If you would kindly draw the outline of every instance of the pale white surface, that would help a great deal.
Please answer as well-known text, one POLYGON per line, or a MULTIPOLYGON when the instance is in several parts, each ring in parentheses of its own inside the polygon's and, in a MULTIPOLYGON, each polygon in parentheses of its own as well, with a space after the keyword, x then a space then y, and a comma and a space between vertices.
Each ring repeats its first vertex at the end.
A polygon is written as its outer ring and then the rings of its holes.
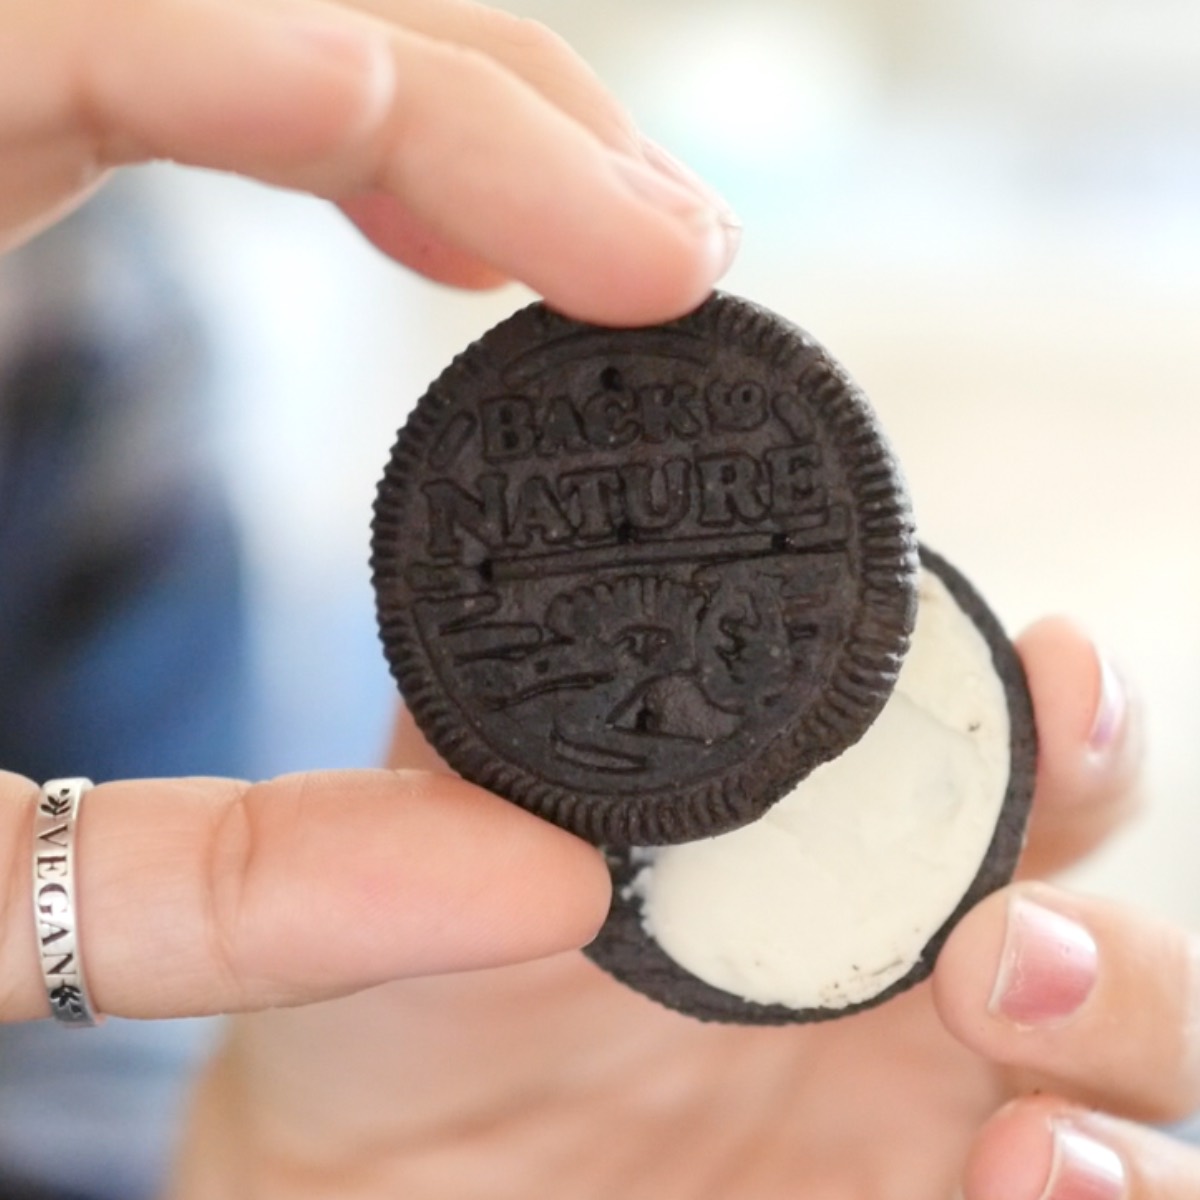
POLYGON ((651 851, 632 885, 647 933, 679 964, 705 982, 745 999, 800 1008, 840 1008, 873 998, 912 969, 925 945, 952 913, 978 871, 997 822, 1009 779, 1009 722, 1006 699, 986 642, 938 578, 923 571, 914 639, 891 700, 861 740, 836 760, 822 765, 756 822, 725 835, 651 851))

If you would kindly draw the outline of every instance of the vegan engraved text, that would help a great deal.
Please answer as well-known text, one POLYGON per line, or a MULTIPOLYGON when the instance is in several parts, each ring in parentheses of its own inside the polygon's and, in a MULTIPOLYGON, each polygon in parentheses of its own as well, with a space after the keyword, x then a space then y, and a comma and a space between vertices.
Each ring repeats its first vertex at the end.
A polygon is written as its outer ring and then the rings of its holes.
POLYGON ((77 946, 77 934, 73 917, 73 902, 70 857, 72 850, 69 818, 72 802, 70 789, 66 787, 43 797, 39 804, 39 812, 59 823, 47 824, 36 832, 33 866, 35 916, 40 955, 46 980, 54 984, 50 991, 50 1002, 57 1012, 69 1018, 82 1020, 86 1013, 77 946))

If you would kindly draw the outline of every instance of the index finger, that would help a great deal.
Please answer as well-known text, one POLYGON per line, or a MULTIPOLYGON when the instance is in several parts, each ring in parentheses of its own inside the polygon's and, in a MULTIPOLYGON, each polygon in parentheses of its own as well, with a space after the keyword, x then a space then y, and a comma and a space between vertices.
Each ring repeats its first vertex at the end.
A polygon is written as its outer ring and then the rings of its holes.
POLYGON ((579 318, 610 324, 642 323, 676 317, 699 303, 728 266, 737 236, 713 199, 637 155, 619 151, 491 54, 336 5, 184 0, 169 4, 117 1, 99 10, 82 6, 87 36, 78 39, 71 92, 78 97, 75 125, 90 130, 105 161, 160 157, 235 172, 342 201, 379 190, 391 196, 432 235, 540 292, 553 305, 579 318))
POLYGON ((429 37, 467 47, 488 55, 534 88, 549 101, 613 149, 637 155, 643 142, 630 115, 568 44, 543 25, 472 0, 344 0, 349 7, 429 37))
MULTIPOLYGON (((416 771, 365 770, 294 775, 259 784, 208 778, 127 781, 100 785, 89 792, 81 808, 76 845, 79 938, 93 1000, 101 1012, 130 1017, 167 1017, 249 1010, 321 1000, 401 977, 478 968, 538 958, 588 941, 608 910, 608 875, 596 851, 566 833, 455 777, 416 771)), ((33 813, 39 787, 20 776, 0 772, 0 850, 9 867, 0 906, 0 1020, 28 1020, 47 1014, 31 892, 33 813)))

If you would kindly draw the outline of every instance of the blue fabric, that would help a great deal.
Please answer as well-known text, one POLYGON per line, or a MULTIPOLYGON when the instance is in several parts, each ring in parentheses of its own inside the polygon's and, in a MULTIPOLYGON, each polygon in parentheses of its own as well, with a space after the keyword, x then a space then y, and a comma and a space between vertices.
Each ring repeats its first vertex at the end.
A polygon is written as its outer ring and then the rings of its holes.
POLYGON ((241 567, 235 533, 204 447, 202 432, 211 373, 199 323, 183 299, 168 288, 145 250, 147 231, 125 205, 86 214, 17 257, 0 282, 14 294, 7 308, 38 315, 0 342, 0 765, 36 777, 85 773, 94 779, 197 772, 241 774, 246 765, 249 692, 241 567), (126 276, 117 302, 89 277, 118 263, 126 276), (58 298, 53 306, 35 301, 49 274, 58 298), (67 270, 79 276, 78 293, 62 283, 67 270))

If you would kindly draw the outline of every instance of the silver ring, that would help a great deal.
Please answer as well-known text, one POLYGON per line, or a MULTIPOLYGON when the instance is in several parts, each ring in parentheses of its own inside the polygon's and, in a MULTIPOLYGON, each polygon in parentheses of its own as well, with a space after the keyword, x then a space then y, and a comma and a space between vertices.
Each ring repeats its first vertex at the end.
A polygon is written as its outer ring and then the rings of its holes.
POLYGON ((93 1007, 86 980, 78 932, 76 898, 77 870, 75 850, 75 833, 82 796, 94 785, 85 778, 53 779, 42 786, 35 814, 33 845, 33 901, 40 962, 52 1017, 68 1027, 92 1027, 101 1021, 93 1007))

